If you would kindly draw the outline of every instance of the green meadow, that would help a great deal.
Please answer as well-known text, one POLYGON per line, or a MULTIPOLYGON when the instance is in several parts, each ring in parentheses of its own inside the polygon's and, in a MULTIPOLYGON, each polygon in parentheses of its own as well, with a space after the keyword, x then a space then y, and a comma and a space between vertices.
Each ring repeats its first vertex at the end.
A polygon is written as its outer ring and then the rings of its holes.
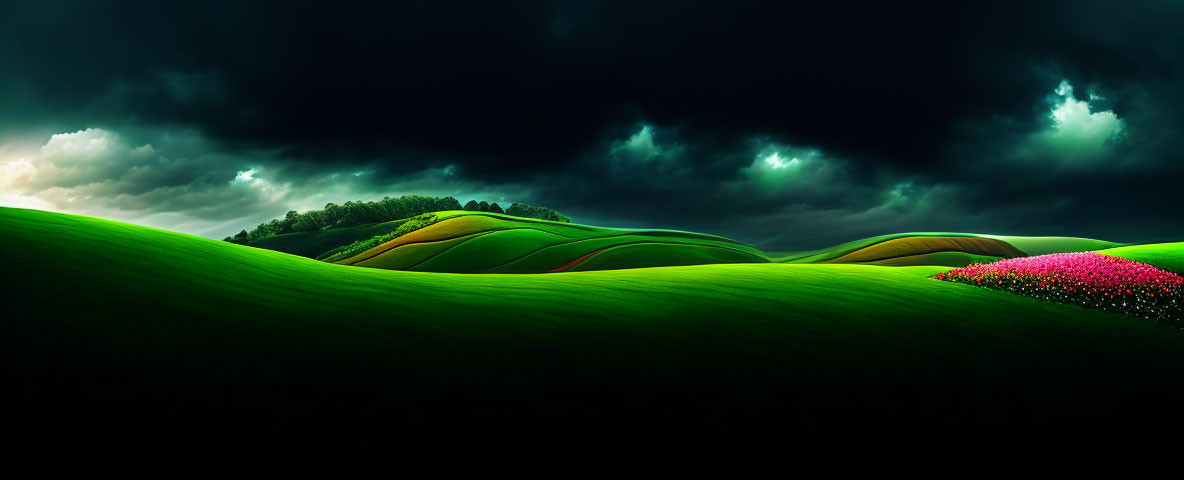
POLYGON ((278 235, 254 241, 249 245, 342 264, 386 269, 454 273, 542 273, 735 263, 840 263, 903 266, 959 266, 1019 256, 1059 252, 1098 250, 1123 245, 1114 242, 1070 237, 1024 237, 942 232, 903 233, 862 239, 819 250, 787 254, 770 254, 724 237, 675 230, 619 229, 518 217, 488 212, 446 211, 389 222, 278 235))
POLYGON ((1161 269, 1184 274, 1184 242, 1176 242, 1172 243, 1163 243, 1127 246, 1102 250, 1099 252, 1125 258, 1153 265, 1161 269))
MULTIPOLYGON (((0 210, 0 247, 5 263, 6 290, 5 349, 12 384, 23 386, 34 404, 80 414, 114 406, 202 415, 230 412, 285 418, 336 410, 347 416, 405 417, 489 422, 544 418, 687 420, 691 422, 807 422, 890 421, 990 422, 1019 416, 1049 420, 1118 408, 1129 393, 1168 395, 1174 382, 1163 381, 1184 364, 1184 333, 1147 321, 928 278, 947 267, 826 264, 741 263, 516 275, 414 272, 340 265, 269 250, 93 218, 8 208, 0 210), (784 418, 750 418, 741 405, 775 405, 784 418)), ((1184 244, 1160 244, 1103 251, 1180 271, 1184 244)))

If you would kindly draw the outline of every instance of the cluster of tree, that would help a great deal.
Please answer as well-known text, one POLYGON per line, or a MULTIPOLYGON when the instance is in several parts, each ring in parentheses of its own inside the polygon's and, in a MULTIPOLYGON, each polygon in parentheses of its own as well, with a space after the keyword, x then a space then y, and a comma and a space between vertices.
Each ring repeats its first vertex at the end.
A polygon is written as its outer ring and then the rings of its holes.
POLYGON ((283 217, 261 224, 251 231, 242 231, 232 237, 226 237, 226 241, 245 244, 272 236, 296 232, 316 231, 333 228, 342 228, 401 219, 436 211, 457 210, 461 208, 459 201, 452 197, 435 197, 416 195, 407 195, 397 198, 385 197, 380 201, 360 202, 346 202, 343 206, 330 203, 322 209, 303 212, 290 211, 283 217))
POLYGON ((514 216, 529 218, 534 218, 553 221, 564 222, 571 222, 570 218, 546 207, 539 207, 518 203, 513 203, 510 208, 505 211, 506 214, 514 216))
POLYGON ((534 206, 518 203, 513 203, 509 209, 503 210, 499 204, 495 203, 491 204, 485 201, 478 202, 474 200, 471 200, 463 206, 465 211, 475 211, 496 213, 528 218, 535 218, 539 219, 563 222, 570 222, 570 218, 548 208, 534 206))
POLYGON ((347 258, 410 232, 420 229, 435 223, 439 219, 435 214, 424 214, 407 220, 392 232, 353 242, 352 244, 338 248, 318 258, 323 258, 327 261, 347 258))
MULTIPOLYGON (((347 202, 343 205, 327 204, 324 209, 302 212, 290 211, 283 217, 261 224, 249 232, 245 230, 223 240, 233 243, 247 244, 272 236, 290 233, 316 231, 334 228, 343 228, 402 219, 433 212, 462 209, 458 200, 452 197, 434 197, 418 195, 407 195, 397 198, 385 197, 380 201, 360 202, 347 202)), ((566 222, 570 222, 569 218, 549 209, 516 203, 505 211, 496 203, 470 201, 464 206, 463 210, 502 213, 516 216, 566 222)))
POLYGON ((465 204, 463 209, 467 211, 477 211, 504 214, 505 212, 499 204, 495 203, 491 204, 485 201, 478 202, 474 200, 471 200, 465 204))

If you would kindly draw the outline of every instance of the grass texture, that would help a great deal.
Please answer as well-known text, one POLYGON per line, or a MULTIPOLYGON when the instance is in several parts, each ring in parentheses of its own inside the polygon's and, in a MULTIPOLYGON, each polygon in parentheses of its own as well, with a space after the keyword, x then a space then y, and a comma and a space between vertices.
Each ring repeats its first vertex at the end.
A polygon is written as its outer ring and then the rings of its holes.
MULTIPOLYGON (((1134 399, 1155 395, 1158 403, 1178 400, 1171 380, 1184 363, 1184 335, 1153 322, 927 278, 944 268, 830 264, 727 264, 529 275, 445 274, 358 268, 106 220, 18 209, 0 209, 0 250, 5 262, 6 307, 2 335, 6 383, 24 407, 22 418, 39 426, 52 421, 207 421, 328 418, 438 431, 443 426, 577 423, 593 430, 628 425, 630 429, 779 428, 785 425, 836 426, 899 421, 908 425, 1094 418, 1104 412, 1131 412, 1134 399)), ((1179 243, 1160 251, 1112 250, 1106 253, 1179 260, 1179 243)))

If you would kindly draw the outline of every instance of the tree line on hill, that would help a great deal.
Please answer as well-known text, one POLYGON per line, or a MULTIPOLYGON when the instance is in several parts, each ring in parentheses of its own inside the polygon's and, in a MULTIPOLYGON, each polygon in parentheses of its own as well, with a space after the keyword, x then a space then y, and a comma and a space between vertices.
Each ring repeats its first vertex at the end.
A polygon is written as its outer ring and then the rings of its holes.
POLYGON ((486 201, 476 202, 475 200, 471 200, 464 205, 463 209, 467 211, 477 211, 497 213, 505 213, 503 209, 496 203, 491 204, 486 201))
POLYGON ((570 218, 551 209, 543 207, 539 207, 518 203, 513 203, 504 213, 508 215, 527 218, 533 218, 545 220, 569 223, 572 222, 570 218))
POLYGON ((569 218, 550 209, 517 203, 504 210, 496 203, 470 201, 463 208, 455 197, 435 197, 419 195, 407 195, 396 198, 386 197, 379 201, 348 201, 341 206, 330 202, 322 209, 303 212, 289 211, 282 217, 261 224, 250 231, 244 230, 233 236, 225 237, 225 241, 241 244, 249 244, 271 236, 297 232, 307 232, 338 228, 343 228, 402 219, 437 211, 460 210, 500 213, 515 216, 565 222, 570 222, 569 218))
POLYGON ((555 211, 544 207, 537 207, 520 203, 513 203, 508 209, 504 210, 499 204, 495 203, 491 204, 485 201, 478 202, 474 200, 471 200, 464 205, 463 209, 467 211, 476 211, 496 213, 528 218, 535 218, 539 219, 563 222, 571 222, 570 218, 555 211))

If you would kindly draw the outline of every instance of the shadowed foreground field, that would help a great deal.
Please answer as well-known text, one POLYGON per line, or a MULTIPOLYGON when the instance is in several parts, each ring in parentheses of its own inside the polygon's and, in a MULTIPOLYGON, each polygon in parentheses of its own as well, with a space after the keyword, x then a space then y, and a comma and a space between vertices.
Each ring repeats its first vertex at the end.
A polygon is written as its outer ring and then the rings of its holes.
POLYGON ((4 381, 30 425, 145 424, 328 425, 383 425, 434 432, 449 428, 580 430, 605 434, 626 426, 633 431, 694 433, 864 428, 871 426, 1071 426, 1084 430, 1172 419, 1181 396, 1176 380, 1184 370, 1184 334, 1147 321, 929 279, 944 268, 798 264, 739 264, 529 275, 465 275, 395 271, 330 264, 287 254, 97 219, 17 209, 0 209, 0 252, 5 262, 4 381))

